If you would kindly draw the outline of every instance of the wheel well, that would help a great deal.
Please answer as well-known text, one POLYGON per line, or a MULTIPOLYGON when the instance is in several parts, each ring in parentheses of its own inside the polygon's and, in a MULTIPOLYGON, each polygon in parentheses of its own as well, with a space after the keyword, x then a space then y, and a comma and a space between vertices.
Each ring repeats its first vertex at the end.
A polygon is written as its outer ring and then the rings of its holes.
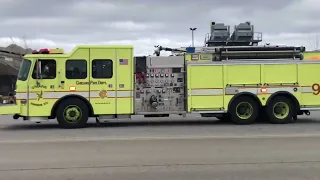
POLYGON ((56 118, 56 110, 59 106, 60 103, 71 98, 77 98, 81 100, 88 106, 89 110, 89 116, 91 116, 91 118, 94 114, 93 108, 91 104, 88 100, 81 96, 77 95, 68 95, 66 96, 65 96, 59 99, 53 106, 53 107, 51 111, 51 115, 50 117, 51 119, 56 118))
POLYGON ((284 91, 280 91, 278 92, 277 92, 271 95, 268 99, 266 103, 268 105, 269 102, 276 97, 280 96, 285 97, 293 101, 294 105, 296 108, 296 112, 299 112, 300 110, 300 104, 296 97, 292 94, 288 92, 284 91))
POLYGON ((228 110, 230 109, 231 105, 235 99, 239 98, 240 97, 245 97, 243 96, 251 98, 255 101, 256 101, 256 102, 259 106, 260 108, 262 105, 262 104, 258 97, 254 94, 249 92, 242 92, 244 93, 235 94, 237 95, 233 96, 228 105, 228 110))

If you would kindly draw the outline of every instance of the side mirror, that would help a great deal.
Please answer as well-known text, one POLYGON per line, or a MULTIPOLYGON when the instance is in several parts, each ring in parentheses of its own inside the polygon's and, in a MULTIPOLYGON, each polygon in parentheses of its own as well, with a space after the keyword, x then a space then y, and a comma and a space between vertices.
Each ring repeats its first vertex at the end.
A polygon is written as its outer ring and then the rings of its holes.
POLYGON ((37 60, 36 63, 36 78, 38 79, 42 79, 41 76, 41 72, 42 74, 41 69, 41 61, 37 60))

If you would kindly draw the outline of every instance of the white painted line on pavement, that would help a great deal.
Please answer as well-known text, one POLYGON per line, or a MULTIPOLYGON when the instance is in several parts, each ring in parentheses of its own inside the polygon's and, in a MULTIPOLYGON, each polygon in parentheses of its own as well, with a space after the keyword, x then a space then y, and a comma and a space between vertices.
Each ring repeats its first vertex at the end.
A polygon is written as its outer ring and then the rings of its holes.
POLYGON ((51 143, 74 142, 91 142, 98 141, 96 142, 111 141, 138 141, 161 140, 208 140, 213 139, 211 140, 218 139, 246 139, 279 138, 301 138, 316 137, 320 137, 320 134, 287 134, 285 135, 276 134, 272 135, 246 135, 222 136, 224 135, 218 136, 165 136, 143 137, 90 137, 83 137, 69 138, 71 137, 66 138, 44 139, 40 139, 34 140, 36 139, 16 140, 4 140, 0 141, 0 144, 18 144, 39 143, 51 143))

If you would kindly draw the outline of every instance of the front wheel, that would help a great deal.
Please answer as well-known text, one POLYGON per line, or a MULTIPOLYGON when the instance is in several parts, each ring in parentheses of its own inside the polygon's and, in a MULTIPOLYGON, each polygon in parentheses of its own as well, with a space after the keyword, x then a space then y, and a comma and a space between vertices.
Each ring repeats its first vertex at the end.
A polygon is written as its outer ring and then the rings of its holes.
POLYGON ((268 118, 270 123, 279 124, 285 124, 289 123, 294 122, 295 113, 294 108, 295 108, 294 105, 290 99, 286 97, 278 96, 271 100, 271 102, 267 105, 266 110, 268 118))
POLYGON ((77 98, 71 98, 62 101, 57 109, 57 120, 59 124, 62 128, 82 128, 86 126, 89 117, 89 113, 87 105, 81 100, 77 98))
POLYGON ((236 124, 245 125, 249 124, 253 124, 257 118, 259 114, 259 106, 257 102, 252 98, 247 96, 240 96, 233 101, 231 105, 228 113, 231 121, 235 123, 236 124))

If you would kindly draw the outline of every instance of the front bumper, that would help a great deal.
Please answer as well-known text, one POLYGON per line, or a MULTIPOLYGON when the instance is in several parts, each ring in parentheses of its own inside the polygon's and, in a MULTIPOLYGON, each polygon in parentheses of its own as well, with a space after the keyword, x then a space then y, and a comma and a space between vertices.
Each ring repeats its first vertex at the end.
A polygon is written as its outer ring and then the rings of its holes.
POLYGON ((21 110, 19 105, 13 104, 0 104, 0 115, 9 115, 20 114, 20 110, 21 110))

